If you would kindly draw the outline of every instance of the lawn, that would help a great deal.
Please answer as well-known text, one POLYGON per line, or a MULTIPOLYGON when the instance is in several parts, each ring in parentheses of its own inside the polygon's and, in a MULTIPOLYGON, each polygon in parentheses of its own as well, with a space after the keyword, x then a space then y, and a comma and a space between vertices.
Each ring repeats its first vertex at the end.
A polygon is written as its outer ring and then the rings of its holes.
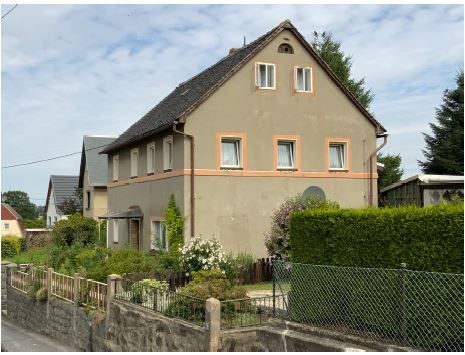
POLYGON ((272 287, 272 282, 262 282, 264 283, 260 283, 245 285, 241 286, 243 287, 248 291, 271 291, 273 286, 272 287))

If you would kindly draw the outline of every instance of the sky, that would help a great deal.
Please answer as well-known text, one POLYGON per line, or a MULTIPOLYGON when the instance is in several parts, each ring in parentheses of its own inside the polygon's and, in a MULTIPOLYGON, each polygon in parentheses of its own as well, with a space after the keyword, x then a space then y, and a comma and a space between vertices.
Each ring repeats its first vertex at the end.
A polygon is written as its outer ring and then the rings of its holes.
MULTIPOLYGON (((230 48, 242 46, 244 35, 249 43, 288 18, 310 42, 314 31, 330 31, 335 39, 342 42, 342 50, 353 57, 352 76, 357 79, 365 77, 367 87, 376 94, 370 109, 390 134, 388 144, 381 152, 401 155, 405 178, 421 172, 416 160, 423 160, 424 139, 422 133, 430 133, 429 123, 435 121, 435 109, 441 105, 443 89, 455 87, 455 76, 463 69, 464 53, 464 5, 61 5, 20 5, 1 21, 1 167, 81 151, 83 134, 120 135, 178 85, 225 56, 230 48)), ((2 170, 2 191, 25 190, 35 204, 44 206, 50 175, 79 175, 80 153, 70 157, 39 164, 2 170)), ((0 11, 4 14, 13 6, 3 4, 0 11)))

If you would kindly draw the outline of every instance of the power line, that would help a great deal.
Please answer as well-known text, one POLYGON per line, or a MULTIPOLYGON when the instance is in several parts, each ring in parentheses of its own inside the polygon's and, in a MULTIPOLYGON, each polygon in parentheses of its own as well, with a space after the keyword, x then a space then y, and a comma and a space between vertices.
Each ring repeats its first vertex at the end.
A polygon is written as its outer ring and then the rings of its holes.
POLYGON ((1 19, 3 19, 5 17, 15 9, 18 5, 19 4, 15 4, 8 12, 3 15, 2 15, 1 19))
MULTIPOLYGON (((83 152, 81 151, 77 152, 67 154, 39 160, 25 163, 16 164, 2 167, 2 169, 6 169, 16 167, 22 166, 35 164, 39 163, 58 159, 80 154, 83 152)), ((105 144, 100 146, 84 150, 87 151, 93 150, 107 146, 109 144, 105 144)))

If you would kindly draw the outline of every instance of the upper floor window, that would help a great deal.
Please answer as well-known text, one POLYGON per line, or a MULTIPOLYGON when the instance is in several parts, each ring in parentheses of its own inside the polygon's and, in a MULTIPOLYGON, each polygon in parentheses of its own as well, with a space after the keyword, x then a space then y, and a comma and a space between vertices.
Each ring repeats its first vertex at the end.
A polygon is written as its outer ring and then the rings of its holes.
POLYGON ((295 169, 295 141, 278 141, 278 146, 277 169, 295 169))
POLYGON ((306 92, 310 93, 313 91, 312 84, 312 68, 308 67, 303 68, 299 67, 295 67, 295 88, 297 92, 306 92))
POLYGON ((347 145, 344 143, 331 143, 329 146, 329 157, 330 159, 329 164, 329 168, 332 170, 343 170, 347 169, 346 155, 347 145))
POLYGON ((264 89, 276 89, 275 80, 275 65, 267 63, 256 63, 256 84, 259 88, 264 89))
POLYGON ((239 168, 241 165, 241 138, 221 138, 221 167, 239 168))
POLYGON ((139 152, 138 148, 133 148, 135 149, 131 149, 131 177, 137 177, 138 175, 138 168, 139 152))
POLYGON ((164 165, 164 169, 165 171, 170 170, 172 169, 173 161, 173 136, 168 136, 163 139, 163 147, 164 165))
POLYGON ((153 142, 147 145, 147 174, 153 174, 155 171, 155 143, 153 142))
POLYGON ((293 54, 294 52, 292 46, 286 43, 282 43, 278 48, 278 53, 293 54))
POLYGON ((119 177, 119 157, 120 156, 116 155, 114 156, 113 157, 113 181, 117 181, 119 177))

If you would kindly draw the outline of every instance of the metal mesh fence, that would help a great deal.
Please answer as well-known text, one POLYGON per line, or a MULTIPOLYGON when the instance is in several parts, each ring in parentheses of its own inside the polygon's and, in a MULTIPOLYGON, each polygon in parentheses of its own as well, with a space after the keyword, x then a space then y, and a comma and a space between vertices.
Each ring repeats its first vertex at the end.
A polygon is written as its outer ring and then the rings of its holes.
POLYGON ((377 269, 312 265, 274 261, 273 266, 274 289, 276 293, 288 293, 288 311, 286 317, 291 320, 380 340, 384 340, 399 344, 430 351, 464 351, 464 288, 463 275, 412 271, 405 269, 377 269))

